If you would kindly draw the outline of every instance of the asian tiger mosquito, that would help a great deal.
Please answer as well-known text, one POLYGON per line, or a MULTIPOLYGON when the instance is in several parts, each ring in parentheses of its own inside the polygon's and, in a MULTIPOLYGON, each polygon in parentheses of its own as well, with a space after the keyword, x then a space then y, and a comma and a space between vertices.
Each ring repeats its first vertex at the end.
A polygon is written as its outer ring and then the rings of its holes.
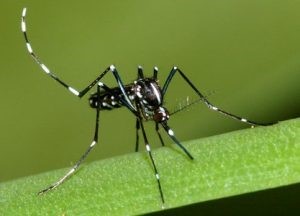
POLYGON ((27 50, 31 56, 44 72, 68 90, 74 95, 81 98, 93 87, 97 84, 97 91, 89 96, 89 101, 90 107, 96 109, 96 118, 94 136, 93 140, 88 148, 72 168, 61 178, 53 184, 37 193, 43 194, 59 186, 78 169, 81 164, 98 142, 99 115, 102 110, 112 110, 116 108, 125 107, 136 117, 136 151, 138 151, 139 141, 139 130, 141 130, 146 150, 152 164, 162 203, 165 202, 163 191, 161 186, 160 177, 151 150, 144 127, 144 121, 154 121, 155 125, 155 129, 158 135, 162 145, 164 145, 159 129, 160 125, 165 130, 167 134, 180 149, 193 161, 193 156, 177 139, 173 131, 168 125, 168 120, 170 117, 168 110, 163 106, 165 94, 172 79, 176 73, 180 75, 182 79, 186 82, 188 86, 192 88, 202 102, 210 109, 226 116, 253 126, 266 126, 273 123, 257 123, 230 113, 219 108, 210 103, 204 95, 199 91, 182 70, 177 67, 172 68, 163 86, 159 86, 157 78, 158 72, 158 68, 154 66, 154 71, 152 77, 144 77, 142 66, 138 67, 137 79, 132 83, 124 85, 118 72, 115 66, 111 65, 86 87, 83 90, 79 91, 67 84, 55 75, 40 59, 34 52, 27 36, 25 19, 26 13, 26 8, 23 8, 21 19, 21 29, 25 39, 27 50), (111 88, 99 81, 109 72, 112 73, 117 83, 117 87, 111 88))

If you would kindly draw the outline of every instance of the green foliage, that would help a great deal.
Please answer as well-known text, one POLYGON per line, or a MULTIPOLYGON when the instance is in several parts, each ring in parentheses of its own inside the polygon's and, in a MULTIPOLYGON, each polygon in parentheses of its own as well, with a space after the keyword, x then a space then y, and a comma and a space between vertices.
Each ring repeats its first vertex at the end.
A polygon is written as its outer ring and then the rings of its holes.
POLYGON ((152 168, 146 153, 135 153, 86 164, 71 178, 64 184, 56 190, 42 196, 37 196, 36 193, 45 186, 54 181, 65 173, 67 169, 53 171, 46 173, 0 184, 0 215, 133 215, 162 210, 162 208, 172 208, 198 202, 265 189, 300 182, 300 144, 299 140, 300 128, 300 120, 296 119, 279 123, 273 126, 242 130, 220 135, 183 143, 196 159, 192 162, 175 146, 160 148, 153 152, 161 177, 162 185, 166 201, 166 205, 162 206, 152 168))

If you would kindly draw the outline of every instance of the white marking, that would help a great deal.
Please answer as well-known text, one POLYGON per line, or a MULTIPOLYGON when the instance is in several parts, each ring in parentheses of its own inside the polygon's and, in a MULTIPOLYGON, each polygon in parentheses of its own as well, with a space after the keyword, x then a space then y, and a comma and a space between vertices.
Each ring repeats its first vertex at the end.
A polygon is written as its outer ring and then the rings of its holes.
POLYGON ((212 106, 210 107, 214 110, 218 110, 218 108, 214 106, 212 106))
POLYGON ((101 82, 98 82, 98 84, 101 88, 102 87, 105 85, 101 82))
POLYGON ((155 94, 159 104, 161 104, 161 96, 157 89, 153 84, 152 82, 151 84, 152 88, 154 93, 155 94))
POLYGON ((21 26, 22 32, 26 32, 26 25, 24 21, 22 19, 21 26))
POLYGON ((243 122, 247 122, 247 119, 243 118, 241 118, 242 123, 243 122))
POLYGON ((139 65, 138 67, 139 69, 143 69, 142 66, 139 65))
POLYGON ((137 91, 136 94, 139 98, 143 98, 142 93, 141 95, 140 91, 137 91))
POLYGON ((157 174, 155 175, 157 180, 159 180, 160 176, 159 178, 159 174, 157 174))
POLYGON ((170 129, 169 128, 168 133, 170 136, 174 136, 174 132, 170 129))
POLYGON ((33 53, 33 51, 31 45, 28 43, 26 43, 27 48, 29 52, 29 53, 33 53))
POLYGON ((23 8, 22 15, 24 18, 26 16, 26 12, 27 8, 23 8))
POLYGON ((93 141, 90 146, 91 147, 95 146, 97 142, 95 141, 93 141))
POLYGON ((70 91, 77 96, 79 95, 79 92, 73 88, 72 87, 68 87, 69 91, 70 91))
POLYGON ((113 96, 111 96, 111 99, 114 100, 116 98, 113 96))
POLYGON ((105 107, 111 108, 113 107, 109 104, 105 102, 104 102, 101 104, 105 107))
POLYGON ((172 68, 175 70, 177 70, 177 67, 175 66, 172 68))
POLYGON ((111 65, 110 68, 111 71, 114 71, 115 70, 115 66, 113 65, 111 65))
POLYGON ((48 74, 50 73, 50 71, 44 64, 40 64, 40 65, 44 71, 48 74))
POLYGON ((158 66, 157 68, 155 65, 154 70, 158 71, 158 66))
POLYGON ((151 150, 149 144, 146 144, 146 149, 149 153, 151 150))
POLYGON ((111 103, 113 106, 117 104, 115 101, 112 101, 111 103))

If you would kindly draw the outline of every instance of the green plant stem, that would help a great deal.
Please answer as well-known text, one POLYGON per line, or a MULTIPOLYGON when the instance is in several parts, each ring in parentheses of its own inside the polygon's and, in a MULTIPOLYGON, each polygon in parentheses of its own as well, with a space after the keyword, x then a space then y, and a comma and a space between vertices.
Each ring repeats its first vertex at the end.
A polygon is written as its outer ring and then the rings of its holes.
MULTIPOLYGON (((196 160, 190 160, 175 146, 160 148, 152 151, 160 174, 165 200, 164 208, 172 208, 198 202, 276 187, 300 182, 300 118, 279 123, 273 126, 242 130, 216 136, 186 142, 182 143, 192 154, 196 160)), ((75 175, 57 189, 41 196, 35 195, 39 190, 53 182, 63 175, 68 169, 57 170, 0 184, 0 215, 133 215, 162 210, 162 205, 152 167, 146 153, 142 152, 112 158, 83 165, 75 175)))

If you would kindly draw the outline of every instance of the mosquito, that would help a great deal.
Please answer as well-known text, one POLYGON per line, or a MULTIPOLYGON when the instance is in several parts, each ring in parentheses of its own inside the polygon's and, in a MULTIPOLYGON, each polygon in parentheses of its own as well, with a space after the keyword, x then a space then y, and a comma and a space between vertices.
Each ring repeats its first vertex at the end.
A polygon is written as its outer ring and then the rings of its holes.
POLYGON ((21 19, 21 29, 24 36, 27 49, 29 53, 34 60, 48 76, 55 80, 72 94, 80 98, 84 97, 95 85, 96 87, 96 92, 91 94, 89 98, 89 104, 91 108, 95 109, 96 113, 94 136, 92 141, 87 149, 71 169, 57 181, 46 188, 38 192, 39 195, 43 194, 58 187, 77 170, 82 163, 94 148, 98 142, 98 135, 100 112, 107 110, 113 110, 118 108, 125 107, 132 113, 136 120, 136 143, 135 150, 138 151, 139 145, 139 132, 141 131, 147 154, 148 154, 154 173, 162 203, 165 203, 165 200, 158 170, 152 154, 151 149, 144 126, 144 121, 153 121, 155 125, 155 129, 162 145, 165 145, 159 130, 161 126, 172 141, 184 152, 189 159, 194 160, 192 155, 181 143, 176 137, 174 132, 169 125, 168 121, 171 115, 168 110, 164 105, 164 98, 167 92, 169 85, 176 73, 178 74, 192 90, 196 93, 200 100, 210 109, 238 121, 254 126, 266 126, 273 123, 258 123, 236 115, 219 108, 211 103, 207 99, 196 87, 180 68, 174 66, 169 73, 162 87, 158 84, 158 68, 154 67, 152 77, 145 77, 141 66, 138 66, 137 73, 137 79, 131 83, 124 85, 120 75, 116 67, 113 64, 108 67, 88 85, 83 90, 79 91, 69 85, 53 73, 40 59, 33 50, 27 33, 25 20, 26 14, 26 8, 23 8, 21 19), (113 74, 117 85, 116 87, 109 87, 101 81, 103 77, 108 74, 113 74))

